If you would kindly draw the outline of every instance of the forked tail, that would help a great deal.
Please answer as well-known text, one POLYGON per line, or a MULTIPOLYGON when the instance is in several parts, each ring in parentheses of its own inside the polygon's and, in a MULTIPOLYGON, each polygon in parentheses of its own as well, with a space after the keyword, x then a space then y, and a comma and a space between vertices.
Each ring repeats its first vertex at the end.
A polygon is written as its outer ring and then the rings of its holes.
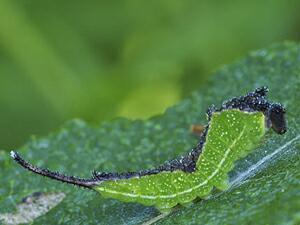
POLYGON ((24 160, 17 152, 11 151, 10 154, 13 159, 20 165, 24 168, 37 174, 56 180, 67 183, 86 188, 93 189, 91 188, 100 182, 94 178, 87 179, 75 177, 73 176, 67 176, 58 172, 54 172, 47 169, 37 167, 24 160))

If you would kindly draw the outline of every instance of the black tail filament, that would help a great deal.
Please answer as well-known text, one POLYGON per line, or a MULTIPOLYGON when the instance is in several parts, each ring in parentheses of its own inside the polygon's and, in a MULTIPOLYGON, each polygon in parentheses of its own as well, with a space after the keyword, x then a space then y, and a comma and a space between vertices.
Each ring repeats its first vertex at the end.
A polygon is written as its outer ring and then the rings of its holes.
POLYGON ((62 174, 58 172, 54 172, 47 169, 37 167, 24 160, 17 152, 11 151, 11 157, 20 165, 24 168, 30 171, 43 176, 59 181, 81 187, 92 189, 92 187, 99 183, 99 180, 92 178, 88 179, 80 178, 72 176, 67 176, 62 174))

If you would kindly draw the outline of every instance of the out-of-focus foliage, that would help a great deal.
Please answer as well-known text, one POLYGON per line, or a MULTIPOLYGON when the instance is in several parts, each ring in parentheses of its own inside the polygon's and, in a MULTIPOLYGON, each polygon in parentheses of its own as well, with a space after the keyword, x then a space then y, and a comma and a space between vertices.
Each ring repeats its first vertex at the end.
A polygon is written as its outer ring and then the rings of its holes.
POLYGON ((300 21, 299 10, 300 2, 279 0, 267 1, 211 1, 207 0, 181 1, 174 0, 156 1, 76 1, 0 0, 0 138, 1 148, 10 148, 18 145, 31 134, 43 134, 70 118, 79 117, 91 122, 97 122, 117 116, 144 117, 159 113, 195 88, 205 85, 208 73, 219 65, 230 61, 250 49, 261 47, 271 42, 298 38, 300 21))

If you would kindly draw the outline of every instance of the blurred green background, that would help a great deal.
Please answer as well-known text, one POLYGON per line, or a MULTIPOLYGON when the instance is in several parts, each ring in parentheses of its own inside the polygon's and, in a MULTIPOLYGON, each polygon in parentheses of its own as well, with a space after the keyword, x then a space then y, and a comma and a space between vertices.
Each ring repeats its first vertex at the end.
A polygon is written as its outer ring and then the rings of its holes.
POLYGON ((0 0, 0 148, 8 150, 20 146, 32 135, 44 135, 60 126, 66 120, 79 117, 93 124, 120 116, 135 118, 145 118, 162 112, 169 106, 177 102, 192 91, 204 85, 210 73, 222 65, 230 62, 244 55, 250 50, 260 48, 275 42, 300 39, 300 1, 279 0, 265 1, 256 0, 250 1, 212 1, 208 0, 182 1, 173 0, 147 1, 130 0, 126 1, 80 1, 0 0))

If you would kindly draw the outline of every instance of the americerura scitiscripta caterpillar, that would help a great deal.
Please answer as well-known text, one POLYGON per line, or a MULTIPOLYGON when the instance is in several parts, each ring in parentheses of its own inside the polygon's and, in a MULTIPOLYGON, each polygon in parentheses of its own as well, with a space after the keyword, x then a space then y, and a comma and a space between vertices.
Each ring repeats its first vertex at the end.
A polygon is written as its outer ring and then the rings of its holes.
POLYGON ((196 147, 192 149, 189 153, 176 159, 171 160, 156 168, 134 172, 115 173, 97 172, 93 172, 92 178, 86 179, 63 175, 63 174, 34 166, 26 161, 17 153, 12 151, 11 155, 15 161, 25 168, 33 172, 53 179, 98 191, 102 196, 116 199, 127 202, 137 202, 146 205, 152 205, 163 211, 168 211, 178 204, 184 204, 190 202, 196 198, 203 198, 210 194, 213 187, 224 191, 228 186, 228 173, 233 167, 236 160, 244 157, 255 148, 265 133, 267 128, 272 128, 276 133, 281 134, 285 133, 287 129, 285 115, 285 109, 281 104, 269 102, 266 98, 268 90, 266 87, 258 88, 244 96, 233 98, 223 103, 220 108, 210 107, 207 113, 209 122, 205 128, 196 147))

